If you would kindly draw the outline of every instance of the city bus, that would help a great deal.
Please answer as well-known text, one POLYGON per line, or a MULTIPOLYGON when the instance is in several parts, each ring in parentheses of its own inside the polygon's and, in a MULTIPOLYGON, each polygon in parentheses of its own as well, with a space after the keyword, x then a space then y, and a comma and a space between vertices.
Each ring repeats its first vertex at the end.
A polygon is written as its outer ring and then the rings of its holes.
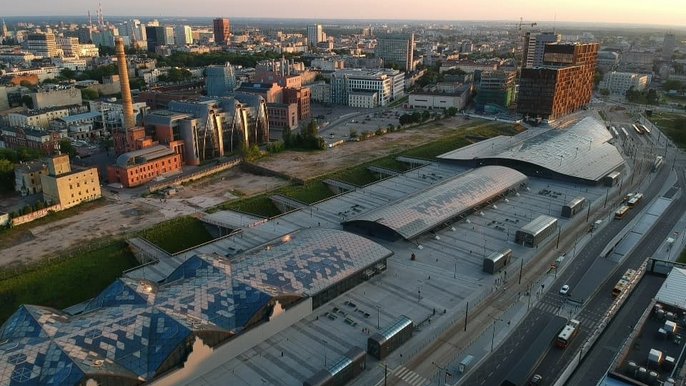
POLYGON ((627 202, 627 206, 630 208, 632 208, 636 206, 641 200, 643 196, 643 194, 641 193, 635 193, 627 202))
POLYGON ((634 279, 637 273, 638 272, 632 269, 628 269, 612 290, 612 297, 616 297, 623 293, 630 284, 634 279))
POLYGON ((641 124, 638 124, 641 128, 646 134, 650 135, 651 133, 650 129, 645 125, 641 124))
POLYGON ((622 219, 630 209, 628 206, 624 205, 622 205, 615 213, 615 219, 622 219))
POLYGON ((611 128, 612 134, 613 134, 615 138, 619 138, 619 134, 615 127, 613 125, 611 128))
POLYGON ((644 134, 643 130, 637 125, 636 124, 632 124, 632 126, 636 132, 640 135, 644 134))
POLYGON ((620 127, 620 129, 622 132, 625 138, 628 138, 628 134, 627 130, 623 127, 620 127))
POLYGON ((562 330, 558 335, 556 341, 556 346, 560 348, 566 348, 573 337, 578 333, 580 322, 572 318, 565 326, 562 330))

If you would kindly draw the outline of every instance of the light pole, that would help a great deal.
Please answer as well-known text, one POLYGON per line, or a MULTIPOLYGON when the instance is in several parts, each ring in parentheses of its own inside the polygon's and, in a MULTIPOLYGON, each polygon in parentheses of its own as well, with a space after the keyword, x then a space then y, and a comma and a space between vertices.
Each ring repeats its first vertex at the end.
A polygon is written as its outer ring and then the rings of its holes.
MULTIPOLYGON (((505 322, 505 320, 499 318, 495 318, 493 322, 492 343, 491 341, 491 352, 493 352, 494 348, 495 329, 497 321, 500 321, 505 322)), ((507 321, 508 325, 510 324, 510 321, 507 321)))
POLYGON ((380 329, 380 306, 378 305, 376 305, 377 309, 377 329, 380 329))
POLYGON ((324 348, 324 367, 328 366, 327 365, 327 352, 326 345, 328 342, 326 340, 322 339, 322 341, 324 348))

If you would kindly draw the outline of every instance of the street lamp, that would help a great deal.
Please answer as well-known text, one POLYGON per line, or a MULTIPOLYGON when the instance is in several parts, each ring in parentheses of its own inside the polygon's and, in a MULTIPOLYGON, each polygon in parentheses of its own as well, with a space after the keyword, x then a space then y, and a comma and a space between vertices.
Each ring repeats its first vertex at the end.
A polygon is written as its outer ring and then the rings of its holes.
POLYGON ((326 368, 327 364, 327 353, 326 344, 328 344, 329 343, 325 340, 323 339, 320 341, 322 341, 324 348, 324 365, 326 368))
POLYGON ((380 329, 380 306, 378 305, 376 305, 377 309, 377 329, 380 329))
MULTIPOLYGON (((491 341, 491 352, 493 352, 494 348, 495 329, 497 321, 505 322, 505 320, 499 318, 495 318, 493 322, 492 343, 491 341)), ((507 321, 508 326, 510 325, 510 321, 507 321)))

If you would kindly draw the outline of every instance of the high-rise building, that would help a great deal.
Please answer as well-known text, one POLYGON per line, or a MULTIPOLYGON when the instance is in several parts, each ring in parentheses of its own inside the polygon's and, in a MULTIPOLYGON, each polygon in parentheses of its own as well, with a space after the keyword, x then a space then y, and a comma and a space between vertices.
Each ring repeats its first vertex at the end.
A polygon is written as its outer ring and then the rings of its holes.
POLYGON ((396 65, 400 69, 408 71, 414 71, 414 58, 413 54, 414 46, 414 36, 413 32, 408 34, 391 34, 379 35, 377 38, 376 55, 384 60, 384 64, 396 65))
POLYGON ((79 39, 75 37, 59 37, 57 41, 64 54, 64 57, 78 57, 80 54, 80 48, 79 39))
POLYGON ((158 26, 146 26, 147 48, 149 52, 155 52, 157 47, 161 46, 165 44, 165 28, 158 26))
POLYGON ((55 35, 52 33, 32 33, 28 35, 27 42, 27 50, 37 56, 52 58, 50 57, 56 57, 58 52, 57 49, 57 45, 55 35))
POLYGON ((140 21, 141 20, 133 19, 128 21, 123 25, 123 29, 125 33, 120 32, 120 35, 129 36, 131 42, 146 41, 147 37, 145 27, 140 21))
POLYGON ((180 46, 190 45, 193 43, 193 39, 192 30, 190 26, 186 25, 181 25, 176 27, 175 32, 175 45, 180 46))
POLYGON ((515 95, 516 71, 502 71, 486 71, 481 74, 476 100, 477 110, 488 110, 492 107, 494 109, 508 109, 514 101, 515 95))
POLYGON ((213 25, 214 39, 216 44, 228 44, 230 37, 230 23, 229 19, 225 18, 217 18, 213 20, 213 25))
POLYGON ((590 102, 594 85, 594 79, 599 45, 595 43, 583 44, 569 44, 553 43, 545 46, 543 65, 533 68, 523 68, 521 72, 517 109, 519 113, 532 118, 538 117, 546 119, 554 119, 577 110, 590 102))
POLYGON ((78 29, 77 33, 79 41, 79 43, 84 44, 92 43, 92 29, 89 27, 82 27, 78 29))
POLYGON ((546 44, 552 43, 556 43, 560 41, 560 35, 553 32, 527 32, 525 36, 523 55, 523 63, 522 67, 528 68, 541 66, 543 63, 543 57, 546 44))
POLYGON ((676 36, 672 33, 666 33, 664 39, 663 44, 662 55, 662 59, 667 61, 671 61, 674 51, 676 47, 676 36))
POLYGON ((324 37, 323 28, 321 24, 316 24, 312 25, 307 25, 307 34, 308 44, 315 46, 319 43, 324 41, 324 37))
POLYGON ((175 32, 173 27, 169 26, 165 26, 164 29, 164 38, 163 45, 175 45, 175 32))
POLYGON ((211 97, 220 97, 232 95, 236 85, 235 74, 232 66, 228 62, 223 66, 208 66, 205 71, 206 79, 206 87, 207 95, 211 97))

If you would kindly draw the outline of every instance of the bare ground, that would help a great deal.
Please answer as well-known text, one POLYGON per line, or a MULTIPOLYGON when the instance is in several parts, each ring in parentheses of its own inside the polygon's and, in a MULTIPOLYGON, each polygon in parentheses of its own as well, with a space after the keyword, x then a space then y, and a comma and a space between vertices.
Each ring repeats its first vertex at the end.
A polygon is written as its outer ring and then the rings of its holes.
POLYGON ((460 117, 454 117, 449 119, 433 122, 414 128, 388 134, 359 142, 348 142, 322 152, 304 152, 288 151, 257 161, 258 165, 293 177, 305 180, 333 172, 340 169, 342 165, 349 166, 356 165, 440 139, 443 136, 457 133, 467 125, 469 130, 492 122, 475 120, 467 121, 460 117))

